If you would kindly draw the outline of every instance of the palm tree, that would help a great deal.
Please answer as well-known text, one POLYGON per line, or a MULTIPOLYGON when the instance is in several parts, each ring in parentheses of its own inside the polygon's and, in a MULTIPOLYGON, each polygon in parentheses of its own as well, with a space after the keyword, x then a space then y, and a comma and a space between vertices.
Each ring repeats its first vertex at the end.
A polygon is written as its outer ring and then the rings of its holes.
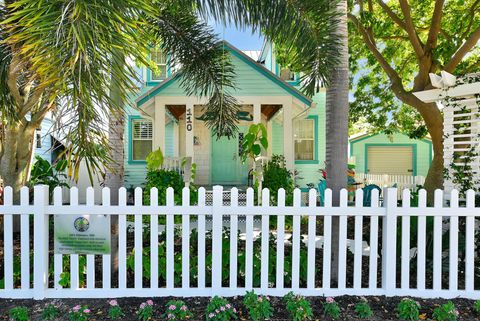
MULTIPOLYGON (((65 139, 67 143, 65 156, 69 162, 69 172, 73 177, 77 176, 81 160, 85 162, 91 175, 103 165, 110 166, 113 161, 108 152, 109 144, 104 128, 109 115, 123 115, 125 97, 134 86, 136 78, 134 67, 117 59, 120 54, 140 64, 149 65, 146 53, 149 47, 160 42, 164 50, 175 53, 171 63, 182 65, 182 84, 188 93, 210 97, 206 112, 218 116, 207 124, 219 136, 233 136, 236 130, 235 119, 237 103, 228 91, 234 87, 234 70, 213 30, 199 17, 213 17, 226 23, 234 22, 240 26, 251 25, 256 29, 260 28, 274 42, 290 42, 299 47, 312 45, 310 27, 306 18, 295 9, 294 1, 240 0, 179 0, 175 1, 157 0, 56 0, 52 1, 0 0, 0 17, 3 22, 0 27, 0 112, 2 120, 0 142, 0 177, 17 192, 26 182, 32 157, 35 130, 48 113, 55 113, 68 127, 65 139), (115 99, 108 94, 112 83, 118 86, 115 99)), ((316 73, 312 73, 312 78, 326 78, 329 62, 312 55, 316 73)), ((324 20, 328 23, 330 16, 324 13, 324 20)))

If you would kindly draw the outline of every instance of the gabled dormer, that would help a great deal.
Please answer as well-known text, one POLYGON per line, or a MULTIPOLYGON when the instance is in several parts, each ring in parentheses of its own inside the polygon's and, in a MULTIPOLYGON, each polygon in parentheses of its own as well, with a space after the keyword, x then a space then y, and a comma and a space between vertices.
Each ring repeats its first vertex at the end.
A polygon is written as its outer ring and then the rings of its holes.
POLYGON ((269 41, 265 41, 265 42, 262 48, 261 53, 259 57, 259 62, 265 66, 269 70, 277 76, 288 83, 293 86, 300 86, 300 77, 301 79, 300 73, 290 71, 287 67, 281 66, 278 62, 276 57, 274 48, 274 44, 269 41))
POLYGON ((143 67, 143 83, 148 87, 158 86, 157 85, 162 82, 169 77, 170 77, 173 72, 169 62, 170 58, 170 54, 167 53, 159 47, 154 47, 156 48, 152 48, 149 54, 149 58, 153 64, 157 66, 156 71, 148 66, 143 67))

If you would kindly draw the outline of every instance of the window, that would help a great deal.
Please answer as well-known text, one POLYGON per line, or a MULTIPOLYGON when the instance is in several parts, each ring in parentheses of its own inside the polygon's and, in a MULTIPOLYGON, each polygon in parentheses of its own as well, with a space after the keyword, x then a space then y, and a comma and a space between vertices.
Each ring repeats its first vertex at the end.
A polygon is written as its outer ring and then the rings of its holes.
POLYGON ((314 148, 315 140, 315 119, 301 119, 294 122, 294 131, 295 153, 295 160, 315 160, 315 146, 314 148))
POLYGON ((132 120, 132 160, 145 160, 147 156, 152 150, 153 129, 153 125, 151 121, 143 120, 132 120))
POLYGON ((282 68, 280 72, 280 78, 285 81, 295 81, 296 79, 296 73, 291 71, 290 69, 286 68, 282 68))
POLYGON ((166 78, 167 66, 167 56, 165 52, 161 49, 159 48, 155 48, 157 49, 152 50, 150 54, 151 56, 151 60, 155 63, 157 67, 156 71, 151 70, 152 80, 163 80, 166 78))

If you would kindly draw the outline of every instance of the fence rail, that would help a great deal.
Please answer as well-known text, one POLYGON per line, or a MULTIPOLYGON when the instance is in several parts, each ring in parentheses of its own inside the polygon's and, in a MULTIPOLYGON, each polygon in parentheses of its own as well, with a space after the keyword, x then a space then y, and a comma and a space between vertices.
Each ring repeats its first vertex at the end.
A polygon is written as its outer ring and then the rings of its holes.
POLYGON ((61 188, 54 189, 51 203, 47 186, 35 186, 32 203, 27 187, 22 189, 19 204, 13 205, 12 188, 5 188, 4 205, 0 205, 0 216, 3 220, 3 238, 0 242, 0 279, 0 298, 110 298, 115 297, 240 295, 252 289, 261 294, 282 295, 290 291, 310 296, 337 295, 408 295, 422 297, 452 297, 480 298, 478 223, 480 214, 473 191, 468 191, 465 204, 460 204, 458 191, 452 191, 448 208, 443 203, 443 191, 436 191, 434 205, 427 208, 426 191, 419 191, 418 205, 411 206, 410 191, 403 191, 403 201, 399 205, 396 188, 388 188, 381 205, 377 191, 373 191, 371 207, 363 207, 362 190, 357 190, 355 206, 348 206, 347 191, 341 190, 339 206, 332 206, 332 191, 326 190, 324 207, 317 205, 317 191, 310 190, 308 206, 302 205, 300 189, 295 190, 292 203, 285 205, 287 199, 283 189, 279 190, 276 204, 270 204, 269 190, 262 191, 262 205, 255 205, 254 189, 247 189, 246 206, 238 206, 238 189, 232 188, 230 202, 224 204, 222 186, 213 187, 213 205, 205 205, 205 188, 200 188, 194 200, 188 188, 184 188, 179 199, 171 188, 167 189, 166 200, 159 199, 157 189, 150 190, 150 205, 143 205, 144 193, 139 187, 135 191, 135 205, 128 205, 125 188, 119 190, 119 205, 111 205, 109 188, 102 189, 102 205, 94 205, 94 189, 87 189, 87 204, 78 204, 78 189, 70 189, 70 204, 63 204, 61 188), (113 255, 55 254, 51 240, 51 226, 55 215, 84 215, 98 214, 118 216, 118 272, 111 268, 113 255), (332 225, 338 218, 338 280, 332 280, 332 255, 335 248, 332 243, 332 225))

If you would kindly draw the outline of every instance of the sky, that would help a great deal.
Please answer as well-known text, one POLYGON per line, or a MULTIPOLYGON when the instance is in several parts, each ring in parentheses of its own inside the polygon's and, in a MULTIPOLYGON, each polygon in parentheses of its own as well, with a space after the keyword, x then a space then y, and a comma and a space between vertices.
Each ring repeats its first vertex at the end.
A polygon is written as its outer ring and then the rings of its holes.
POLYGON ((241 50, 261 50, 263 43, 263 37, 258 33, 252 34, 252 29, 242 30, 237 29, 233 26, 225 27, 223 25, 212 22, 212 26, 221 39, 223 39, 227 41, 236 47, 241 50))

